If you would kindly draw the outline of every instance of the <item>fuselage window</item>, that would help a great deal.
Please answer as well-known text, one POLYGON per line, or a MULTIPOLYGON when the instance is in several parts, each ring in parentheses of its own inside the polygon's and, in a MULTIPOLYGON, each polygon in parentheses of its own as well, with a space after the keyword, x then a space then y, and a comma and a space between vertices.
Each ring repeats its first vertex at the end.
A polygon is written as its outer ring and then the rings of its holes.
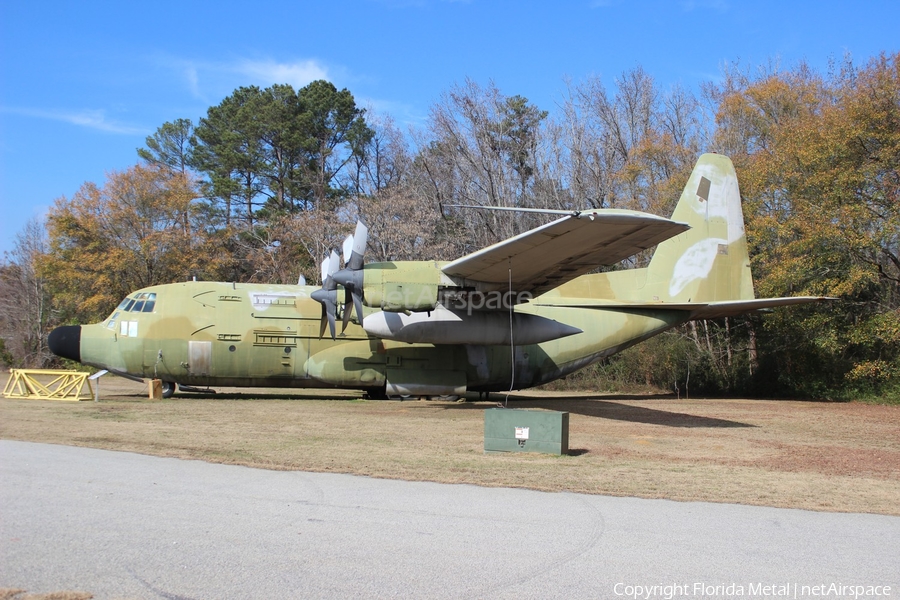
POLYGON ((129 299, 127 304, 125 305, 124 309, 127 313, 127 311, 131 311, 132 307, 133 306, 135 301, 133 299, 129 299))
POLYGON ((144 300, 137 300, 133 307, 129 308, 134 312, 141 312, 144 306, 145 302, 144 300))

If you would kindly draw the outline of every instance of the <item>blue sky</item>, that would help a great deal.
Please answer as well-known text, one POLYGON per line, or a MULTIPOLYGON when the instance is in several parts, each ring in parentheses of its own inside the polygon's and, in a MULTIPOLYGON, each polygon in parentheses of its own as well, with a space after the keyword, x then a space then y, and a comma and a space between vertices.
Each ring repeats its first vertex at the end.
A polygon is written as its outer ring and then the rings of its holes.
POLYGON ((576 0, 536 1, 441 0, 271 1, 257 4, 224 0, 204 2, 158 0, 150 3, 0 0, 0 253, 11 249, 14 237, 30 218, 43 216, 57 197, 71 197, 86 180, 102 184, 108 171, 125 169, 137 162, 136 148, 163 123, 182 117, 196 121, 239 86, 290 83, 297 89, 320 77, 352 91, 358 103, 392 115, 400 125, 422 123, 441 94, 468 77, 483 85, 492 79, 505 95, 522 95, 541 108, 553 112, 567 84, 597 74, 609 88, 622 72, 639 65, 665 88, 677 82, 695 91, 701 82, 717 79, 725 62, 758 65, 775 58, 788 67, 803 59, 820 70, 849 52, 858 65, 871 57, 900 50, 900 1, 576 0))

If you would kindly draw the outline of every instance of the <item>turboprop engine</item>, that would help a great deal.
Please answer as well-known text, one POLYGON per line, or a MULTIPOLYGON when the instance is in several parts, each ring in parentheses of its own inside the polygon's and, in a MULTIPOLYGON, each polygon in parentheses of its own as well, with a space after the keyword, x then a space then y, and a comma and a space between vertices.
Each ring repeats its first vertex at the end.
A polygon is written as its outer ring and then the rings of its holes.
POLYGON ((512 313, 501 311, 456 311, 440 306, 429 312, 412 312, 408 314, 395 312, 380 312, 367 316, 363 326, 366 332, 382 338, 411 343, 493 345, 531 345, 580 333, 582 330, 551 319, 525 313, 512 313))
POLYGON ((376 263, 367 264, 363 269, 353 271, 344 269, 335 274, 335 280, 346 288, 353 290, 363 290, 363 302, 366 306, 392 312, 416 312, 433 310, 439 303, 438 292, 445 279, 439 267, 434 262, 404 261, 376 263))
POLYGON ((443 274, 438 264, 433 262, 403 261, 363 264, 368 232, 366 225, 359 221, 354 234, 347 237, 343 245, 343 269, 338 270, 340 258, 335 249, 325 256, 321 264, 323 287, 312 294, 312 298, 322 305, 322 320, 320 338, 329 327, 332 339, 336 338, 336 320, 339 302, 337 285, 344 287, 344 303, 342 333, 347 327, 354 309, 361 326, 364 322, 363 305, 387 311, 398 312, 432 311, 439 305, 438 290, 444 285, 456 285, 443 274))

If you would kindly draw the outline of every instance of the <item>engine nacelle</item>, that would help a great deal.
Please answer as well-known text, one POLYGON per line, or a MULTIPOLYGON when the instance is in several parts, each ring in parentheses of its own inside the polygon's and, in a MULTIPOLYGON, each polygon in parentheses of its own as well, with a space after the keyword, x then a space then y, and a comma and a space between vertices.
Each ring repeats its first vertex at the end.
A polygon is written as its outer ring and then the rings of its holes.
POLYGON ((408 311, 415 312, 432 311, 438 304, 438 290, 446 278, 434 262, 404 261, 366 264, 364 268, 363 303, 367 306, 391 312, 399 312, 408 311))

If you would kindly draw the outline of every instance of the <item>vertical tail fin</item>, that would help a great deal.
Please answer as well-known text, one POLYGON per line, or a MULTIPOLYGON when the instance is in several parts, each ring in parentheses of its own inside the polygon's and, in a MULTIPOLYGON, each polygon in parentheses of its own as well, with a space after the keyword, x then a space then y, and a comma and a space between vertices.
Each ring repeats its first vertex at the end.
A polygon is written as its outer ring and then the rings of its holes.
POLYGON ((653 295, 653 299, 674 302, 707 302, 754 299, 754 294, 736 171, 730 159, 719 154, 704 154, 699 159, 686 185, 672 216, 672 220, 689 223, 691 229, 658 245, 649 265, 645 292, 653 295))

